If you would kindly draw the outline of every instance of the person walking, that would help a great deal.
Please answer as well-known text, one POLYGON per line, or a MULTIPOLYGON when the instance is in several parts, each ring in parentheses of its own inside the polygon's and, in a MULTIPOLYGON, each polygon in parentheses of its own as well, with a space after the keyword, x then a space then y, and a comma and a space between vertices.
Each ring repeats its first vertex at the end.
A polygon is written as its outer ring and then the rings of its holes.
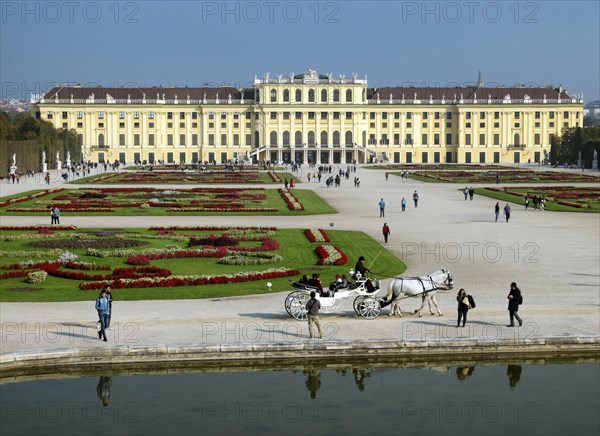
POLYGON ((104 290, 106 294, 106 298, 108 299, 109 303, 109 311, 106 329, 109 329, 111 324, 112 310, 113 297, 111 291, 111 286, 107 284, 107 285, 104 286, 104 290))
POLYGON ((504 214, 506 218, 506 222, 508 223, 510 218, 511 213, 511 209, 508 203, 507 203, 504 208, 504 214))
POLYGON ((385 176, 386 181, 387 181, 389 177, 389 172, 388 174, 386 171, 385 176))
POLYGON ((44 178, 45 181, 48 186, 50 183, 50 174, 51 173, 47 172, 44 178))
POLYGON ((316 299, 316 294, 313 290, 310 294, 310 300, 306 303, 306 307, 308 319, 309 338, 312 339, 313 337, 313 323, 315 324, 318 330, 320 340, 323 338, 323 334, 319 316, 319 311, 321 307, 320 301, 316 299))
POLYGON ((510 320, 510 324, 506 327, 515 327, 514 322, 514 318, 516 318, 520 326, 524 325, 522 320, 517 313, 520 305, 522 304, 523 300, 521 292, 516 283, 512 282, 510 286, 510 290, 507 299, 509 300, 508 305, 509 314, 510 320))
POLYGON ((406 204, 407 204, 405 197, 402 197, 401 204, 402 208, 402 212, 405 212, 406 208, 406 204))
POLYGON ((529 200, 528 195, 526 195, 524 201, 525 210, 527 211, 529 207, 529 200))
POLYGON ((289 188, 292 189, 294 188, 294 180, 292 177, 289 182, 289 188))
POLYGON ((391 234, 390 229, 387 223, 384 223, 383 228, 382 230, 385 242, 386 243, 388 243, 388 238, 390 234, 391 234))
POLYGON ((468 198, 469 191, 468 187, 465 187, 464 192, 463 190, 464 196, 464 197, 465 202, 468 198))
POLYGON ((100 295, 96 301, 95 307, 98 313, 100 321, 100 330, 98 333, 99 340, 103 338, 104 341, 107 341, 106 332, 106 327, 108 320, 108 316, 110 312, 109 301, 106 296, 106 292, 103 288, 100 295))
POLYGON ((415 208, 418 207, 419 195, 417 191, 418 190, 415 190, 413 195, 413 199, 415 208))
MULTIPOLYGON (((284 183, 284 187, 287 191, 288 187, 288 180, 289 179, 285 178, 284 183)), ((309 180, 310 182, 310 179, 309 180)))
POLYGON ((470 199, 470 201, 472 201, 474 197, 474 190, 471 186, 471 188, 469 188, 468 192, 470 199))
POLYGON ((468 297, 464 289, 460 289, 457 295, 456 299, 458 303, 458 313, 457 328, 461 326, 461 318, 462 320, 462 327, 464 327, 466 323, 467 317, 467 313, 470 307, 468 303, 469 302, 468 297))
POLYGON ((60 211, 58 207, 56 206, 55 205, 52 209, 51 216, 52 214, 52 223, 55 224, 60 225, 60 211))
POLYGON ((499 217, 500 209, 499 202, 497 202, 495 206, 495 221, 497 222, 499 217))
POLYGON ((385 203, 383 198, 381 198, 380 202, 377 204, 379 204, 380 212, 380 217, 385 217, 385 203))

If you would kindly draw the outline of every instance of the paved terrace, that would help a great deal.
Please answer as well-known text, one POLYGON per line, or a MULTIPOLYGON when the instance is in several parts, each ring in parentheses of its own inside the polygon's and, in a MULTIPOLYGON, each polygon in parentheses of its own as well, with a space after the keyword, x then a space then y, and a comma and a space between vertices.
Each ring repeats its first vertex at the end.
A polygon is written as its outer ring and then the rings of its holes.
MULTIPOLYGON (((463 288, 475 296, 477 308, 469 312, 468 327, 457 329, 455 292, 437 294, 443 317, 431 316, 426 309, 421 319, 410 313, 420 305, 419 299, 402 300, 404 318, 388 317, 389 309, 384 309, 378 319, 369 321, 355 316, 350 302, 338 312, 321 316, 327 336, 323 341, 309 340, 306 323, 295 321, 286 314, 283 304, 289 289, 278 289, 268 294, 218 299, 159 301, 119 301, 119 290, 114 290, 113 327, 108 333, 108 343, 98 341, 95 326, 97 318, 91 297, 89 302, 49 303, 2 303, 0 309, 2 326, 1 357, 3 369, 30 362, 89 362, 102 358, 117 361, 157 359, 211 359, 314 356, 327 353, 356 355, 406 353, 489 353, 561 350, 576 347, 597 353, 600 339, 600 214, 536 211, 513 204, 510 222, 494 222, 494 199, 476 196, 473 201, 465 201, 461 190, 465 185, 423 183, 392 176, 386 182, 383 171, 374 171, 359 167, 360 189, 344 179, 341 187, 327 189, 323 183, 301 183, 295 189, 312 189, 338 210, 338 214, 295 217, 259 217, 235 216, 213 217, 122 217, 118 219, 61 215, 61 223, 81 227, 146 227, 154 225, 255 225, 288 228, 328 228, 363 231, 383 243, 381 228, 386 221, 391 229, 391 238, 386 247, 407 264, 406 276, 424 275, 444 266, 453 273, 456 290, 463 288), (523 292, 524 303, 519 312, 525 323, 522 328, 508 328, 507 293, 511 281, 516 281, 523 292), (386 201, 386 218, 379 218, 378 203, 381 197, 386 201), (413 206, 411 197, 416 189, 420 194, 419 208, 413 206), (403 214, 399 203, 403 195, 408 199, 407 211, 403 214)), ((1 195, 47 187, 39 180, 28 178, 24 184, 0 184, 1 195)), ((48 224, 49 217, 1 217, 2 225, 25 225, 48 224)), ((50 187, 60 186, 61 182, 55 177, 50 187)))

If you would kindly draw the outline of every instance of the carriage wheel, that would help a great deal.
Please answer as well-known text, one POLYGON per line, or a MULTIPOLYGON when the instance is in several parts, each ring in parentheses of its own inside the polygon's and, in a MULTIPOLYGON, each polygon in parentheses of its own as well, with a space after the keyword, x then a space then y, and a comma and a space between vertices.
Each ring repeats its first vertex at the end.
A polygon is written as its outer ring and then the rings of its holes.
POLYGON ((291 300, 290 309, 290 315, 298 320, 307 320, 308 316, 307 315, 306 304, 309 300, 310 296, 304 293, 300 293, 302 294, 297 295, 291 300))
POLYGON ((358 313, 364 318, 369 319, 373 319, 377 318, 381 311, 381 306, 380 301, 372 297, 366 296, 363 300, 359 302, 358 307, 358 313))
POLYGON ((368 297, 364 296, 357 296, 354 301, 353 303, 353 307, 356 314, 359 315, 360 315, 358 308, 360 303, 366 298, 368 297))
POLYGON ((288 315, 292 316, 291 309, 291 304, 294 297, 298 295, 303 293, 305 291, 301 291, 295 290, 297 291, 293 291, 286 297, 285 302, 285 308, 288 315))

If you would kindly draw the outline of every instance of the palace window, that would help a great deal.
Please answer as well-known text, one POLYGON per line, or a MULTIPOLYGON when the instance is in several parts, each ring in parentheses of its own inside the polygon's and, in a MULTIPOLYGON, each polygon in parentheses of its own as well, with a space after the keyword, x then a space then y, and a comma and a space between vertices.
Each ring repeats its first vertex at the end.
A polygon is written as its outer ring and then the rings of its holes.
POLYGON ((209 145, 214 146, 215 144, 214 134, 209 134, 208 137, 208 141, 209 145))
POLYGON ((485 112, 480 112, 480 118, 481 120, 485 120, 485 112))
POLYGON ((310 89, 308 93, 308 101, 314 103, 315 101, 315 93, 314 89, 310 89))
POLYGON ((277 113, 275 112, 271 112, 270 115, 270 119, 273 120, 277 119, 277 113))
POLYGON ((333 112, 333 119, 335 120, 339 120, 340 118, 340 112, 333 112))
POLYGON ((554 119, 555 115, 555 112, 554 111, 550 111, 549 113, 549 117, 550 119, 554 119))
POLYGON ((412 119, 412 112, 407 112, 406 117, 408 119, 412 119))
POLYGON ((438 133, 434 134, 434 145, 440 145, 440 137, 438 133))
POLYGON ((352 118, 352 114, 353 116, 352 112, 346 112, 345 118, 348 120, 351 120, 352 118))
POLYGON ((569 112, 567 112, 565 111, 563 115, 563 118, 568 119, 569 117, 569 112))
POLYGON ((125 112, 119 112, 119 119, 125 119, 125 112))
POLYGON ((135 122, 134 124, 134 128, 138 128, 140 127, 140 123, 139 122, 135 122))
POLYGON ((139 119, 140 117, 140 112, 136 112, 138 111, 134 112, 134 119, 139 119))
POLYGON ((270 100, 273 104, 274 103, 277 101, 277 91, 273 89, 272 91, 271 89, 270 100))
POLYGON ((119 134, 119 144, 120 146, 124 146, 125 144, 125 134, 119 134))
POLYGON ((315 118, 315 112, 308 112, 308 119, 310 120, 314 120, 315 118))
POLYGON ((136 134, 138 133, 134 134, 134 146, 140 146, 140 134, 136 134))
POLYGON ((451 120, 452 116, 452 113, 450 112, 446 112, 446 118, 447 120, 451 120))
POLYGON ((192 119, 195 120, 198 118, 198 113, 196 112, 192 112, 192 119))
POLYGON ((119 124, 119 128, 125 128, 125 124, 124 122, 120 122, 119 124))
POLYGON ((185 119, 185 112, 180 112, 180 119, 185 119))
POLYGON ((288 89, 285 89, 283 92, 283 101, 285 102, 289 102, 290 100, 290 94, 288 89))
POLYGON ((435 112, 434 115, 434 119, 438 120, 439 118, 440 120, 440 114, 439 112, 435 112))
POLYGON ((422 145, 427 145, 428 143, 428 135, 425 133, 423 133, 422 136, 422 145))
POLYGON ((226 127, 227 129, 227 124, 225 123, 221 123, 221 128, 225 129, 226 127))
POLYGON ((173 134, 168 134, 167 137, 167 145, 173 146, 174 142, 173 141, 173 134))
POLYGON ((153 146, 155 145, 154 140, 154 134, 152 133, 148 135, 148 142, 149 146, 153 146))
POLYGON ((485 137, 485 133, 484 135, 483 133, 479 135, 479 145, 482 146, 486 144, 485 137))
POLYGON ((471 134, 466 134, 465 137, 465 144, 467 145, 471 145, 471 134))
POLYGON ((289 120, 290 118, 290 112, 283 112, 283 119, 285 120, 289 120))
POLYGON ((184 134, 180 134, 180 139, 179 137, 180 145, 182 146, 186 145, 186 135, 184 134))
POLYGON ((227 118, 227 114, 226 112, 222 112, 221 115, 221 119, 224 120, 227 118))
POLYGON ((372 120, 376 119, 376 115, 375 112, 370 112, 370 119, 372 120))
POLYGON ((104 119, 104 112, 98 112, 98 119, 104 119))
POLYGON ((541 117, 541 113, 538 111, 536 111, 535 114, 535 119, 540 119, 541 117))
POLYGON ((520 112, 515 112, 514 117, 516 119, 520 119, 520 112))
POLYGON ((227 134, 221 134, 221 145, 227 145, 227 134))
POLYGON ((173 114, 172 112, 168 112, 167 115, 167 119, 172 120, 173 118, 173 114))
POLYGON ((395 112, 394 115, 394 119, 398 120, 399 118, 400 120, 400 114, 399 112, 395 112))
POLYGON ((467 112, 465 113, 466 119, 471 119, 471 112, 467 112))
POLYGON ((77 128, 83 128, 83 124, 82 122, 78 122, 77 124, 77 128))
POLYGON ((149 112, 148 114, 148 118, 150 119, 154 119, 155 115, 154 112, 149 112))
POLYGON ((500 112, 494 112, 494 119, 499 119, 500 117, 500 112))
POLYGON ((52 112, 48 112, 47 115, 47 119, 53 119, 53 114, 52 112))
POLYGON ((536 145, 540 145, 540 135, 539 133, 535 133, 534 136, 534 144, 536 145))
POLYGON ((497 133, 496 132, 493 136, 493 140, 494 144, 492 145, 499 145, 500 143, 500 135, 497 133))
POLYGON ((302 98, 302 91, 299 89, 298 88, 295 92, 295 101, 297 102, 301 102, 302 98))
POLYGON ((324 88, 321 92, 321 101, 322 103, 326 103, 327 101, 327 92, 324 88))
POLYGON ((209 112, 209 119, 214 119, 215 117, 215 116, 214 112, 209 112))
POLYGON ((427 120, 428 118, 428 113, 426 112, 422 112, 422 118, 423 120, 427 120))
POLYGON ((321 119, 323 120, 327 119, 327 112, 321 112, 321 119))
POLYGON ((295 112, 295 119, 297 120, 301 120, 302 118, 302 112, 295 112))
POLYGON ((352 94, 352 90, 348 89, 346 92, 346 102, 348 103, 352 102, 353 98, 352 94))
POLYGON ((339 89, 335 89, 333 92, 333 101, 335 102, 339 102, 340 100, 340 93, 339 89))

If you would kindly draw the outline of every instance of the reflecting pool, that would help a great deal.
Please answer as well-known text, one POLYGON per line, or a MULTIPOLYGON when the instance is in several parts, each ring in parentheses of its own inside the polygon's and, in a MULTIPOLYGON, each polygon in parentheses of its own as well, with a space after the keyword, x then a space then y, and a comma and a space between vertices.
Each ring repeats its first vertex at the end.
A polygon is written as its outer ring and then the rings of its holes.
POLYGON ((215 366, 208 367, 118 368, 109 366, 82 371, 66 370, 64 374, 3 378, 1 387, 1 434, 145 434, 378 434, 495 435, 518 434, 560 435, 564 434, 599 435, 600 373, 597 358, 573 361, 544 360, 423 362, 352 362, 276 363, 272 365, 230 368, 215 366))

